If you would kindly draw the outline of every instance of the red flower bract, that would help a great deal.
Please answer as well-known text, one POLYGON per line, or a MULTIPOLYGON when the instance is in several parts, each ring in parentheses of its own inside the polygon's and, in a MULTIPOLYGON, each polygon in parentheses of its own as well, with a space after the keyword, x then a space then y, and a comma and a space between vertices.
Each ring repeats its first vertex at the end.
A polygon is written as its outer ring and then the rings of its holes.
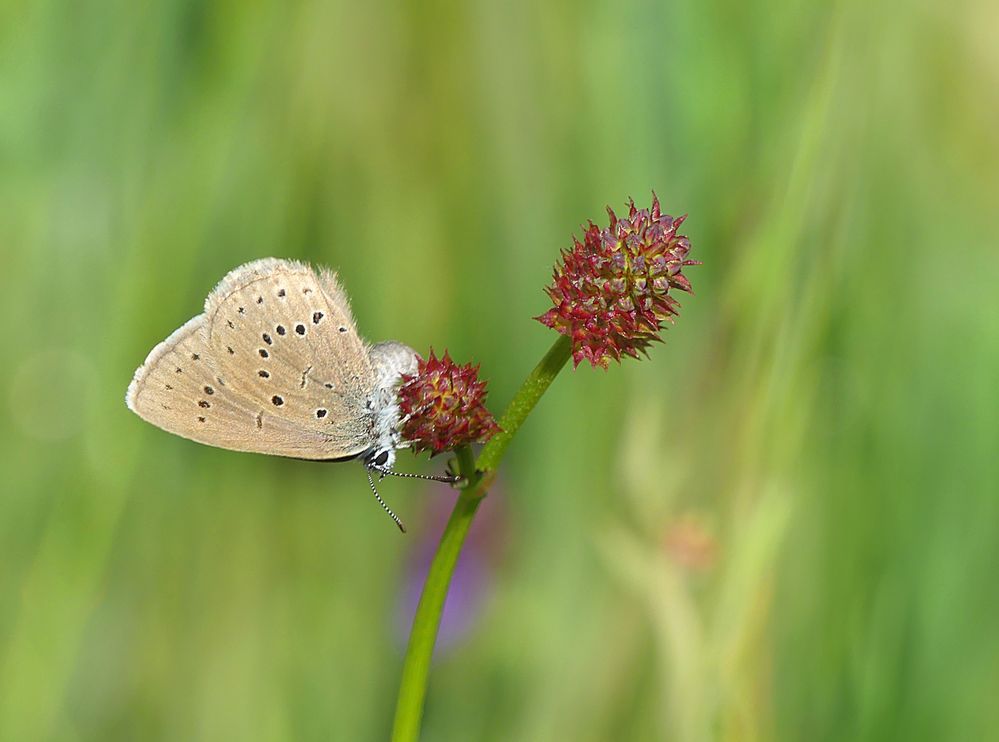
POLYGON ((689 239, 676 233, 686 216, 674 218, 661 212, 659 200, 653 192, 652 210, 639 209, 630 200, 628 217, 619 219, 608 206, 610 225, 602 229, 590 222, 581 242, 575 238, 572 251, 562 251, 560 263, 555 266, 552 284, 545 289, 555 306, 535 319, 571 338, 574 366, 587 359, 592 366, 606 368, 611 357, 619 362, 622 356, 640 357, 654 341, 660 341, 664 323, 678 314, 679 304, 670 293, 671 288, 691 292, 690 282, 682 273, 683 267, 700 263, 686 258, 690 250, 689 239))
POLYGON ((433 455, 475 442, 484 443, 500 430, 493 417, 484 404, 486 393, 486 382, 478 379, 478 366, 455 364, 446 351, 442 358, 437 358, 432 350, 427 360, 419 358, 417 374, 404 376, 398 395, 400 410, 403 419, 401 434, 416 453, 427 450, 433 455))

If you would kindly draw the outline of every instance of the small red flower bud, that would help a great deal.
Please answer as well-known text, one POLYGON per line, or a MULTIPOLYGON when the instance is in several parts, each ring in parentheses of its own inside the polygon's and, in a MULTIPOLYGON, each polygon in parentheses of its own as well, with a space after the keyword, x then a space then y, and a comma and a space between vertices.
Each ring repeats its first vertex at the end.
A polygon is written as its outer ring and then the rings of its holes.
POLYGON ((589 222, 582 243, 576 238, 571 251, 562 251, 560 263, 555 266, 552 284, 545 289, 555 306, 535 319, 571 339, 574 366, 587 359, 594 367, 606 368, 611 357, 619 362, 622 356, 640 357, 654 341, 660 341, 664 322, 672 323, 680 305, 670 293, 671 288, 692 293, 690 282, 682 273, 683 267, 700 263, 689 259, 690 243, 686 236, 676 234, 686 216, 674 218, 661 212, 658 199, 653 192, 652 208, 639 210, 631 200, 628 217, 619 219, 608 206, 609 227, 602 229, 589 222))
POLYGON ((431 456, 475 442, 484 443, 500 430, 493 417, 485 406, 486 382, 478 379, 478 366, 455 364, 446 351, 442 358, 437 358, 432 350, 428 359, 419 358, 417 374, 404 376, 398 395, 402 422, 401 434, 416 453, 431 450, 431 456))

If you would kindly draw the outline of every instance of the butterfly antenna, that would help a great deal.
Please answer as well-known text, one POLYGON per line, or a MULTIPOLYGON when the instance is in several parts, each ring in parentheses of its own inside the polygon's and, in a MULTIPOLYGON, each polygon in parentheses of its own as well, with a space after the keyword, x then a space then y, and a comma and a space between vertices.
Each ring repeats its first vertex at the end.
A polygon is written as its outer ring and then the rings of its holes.
POLYGON ((406 533, 406 529, 402 522, 385 502, 381 497, 377 491, 374 481, 371 476, 369 467, 365 469, 371 490, 378 502, 385 511, 394 521, 402 533, 406 533))
POLYGON ((371 463, 368 468, 379 472, 383 476, 393 476, 405 478, 413 478, 444 483, 453 484, 459 482, 462 478, 458 476, 449 474, 437 475, 429 475, 394 471, 371 463))

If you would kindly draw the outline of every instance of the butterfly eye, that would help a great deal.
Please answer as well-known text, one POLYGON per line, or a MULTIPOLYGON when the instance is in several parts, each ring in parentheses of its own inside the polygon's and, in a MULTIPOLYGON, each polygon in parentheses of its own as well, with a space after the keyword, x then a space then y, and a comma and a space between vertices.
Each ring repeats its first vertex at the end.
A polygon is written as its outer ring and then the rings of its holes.
POLYGON ((387 451, 383 451, 374 459, 374 463, 379 466, 383 466, 387 462, 389 453, 387 451))

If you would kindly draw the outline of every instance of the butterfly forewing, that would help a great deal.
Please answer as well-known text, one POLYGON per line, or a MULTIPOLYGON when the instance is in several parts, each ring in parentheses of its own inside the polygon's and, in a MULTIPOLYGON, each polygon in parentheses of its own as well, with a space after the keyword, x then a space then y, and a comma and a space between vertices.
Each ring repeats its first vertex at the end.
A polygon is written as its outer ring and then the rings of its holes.
POLYGON ((288 261, 267 259, 244 265, 228 274, 206 300, 205 311, 157 347, 137 373, 128 394, 129 405, 145 419, 171 432, 211 445, 238 450, 317 459, 356 455, 371 446, 371 417, 365 407, 373 375, 367 347, 356 331, 346 296, 331 273, 315 274, 308 266, 288 261))

